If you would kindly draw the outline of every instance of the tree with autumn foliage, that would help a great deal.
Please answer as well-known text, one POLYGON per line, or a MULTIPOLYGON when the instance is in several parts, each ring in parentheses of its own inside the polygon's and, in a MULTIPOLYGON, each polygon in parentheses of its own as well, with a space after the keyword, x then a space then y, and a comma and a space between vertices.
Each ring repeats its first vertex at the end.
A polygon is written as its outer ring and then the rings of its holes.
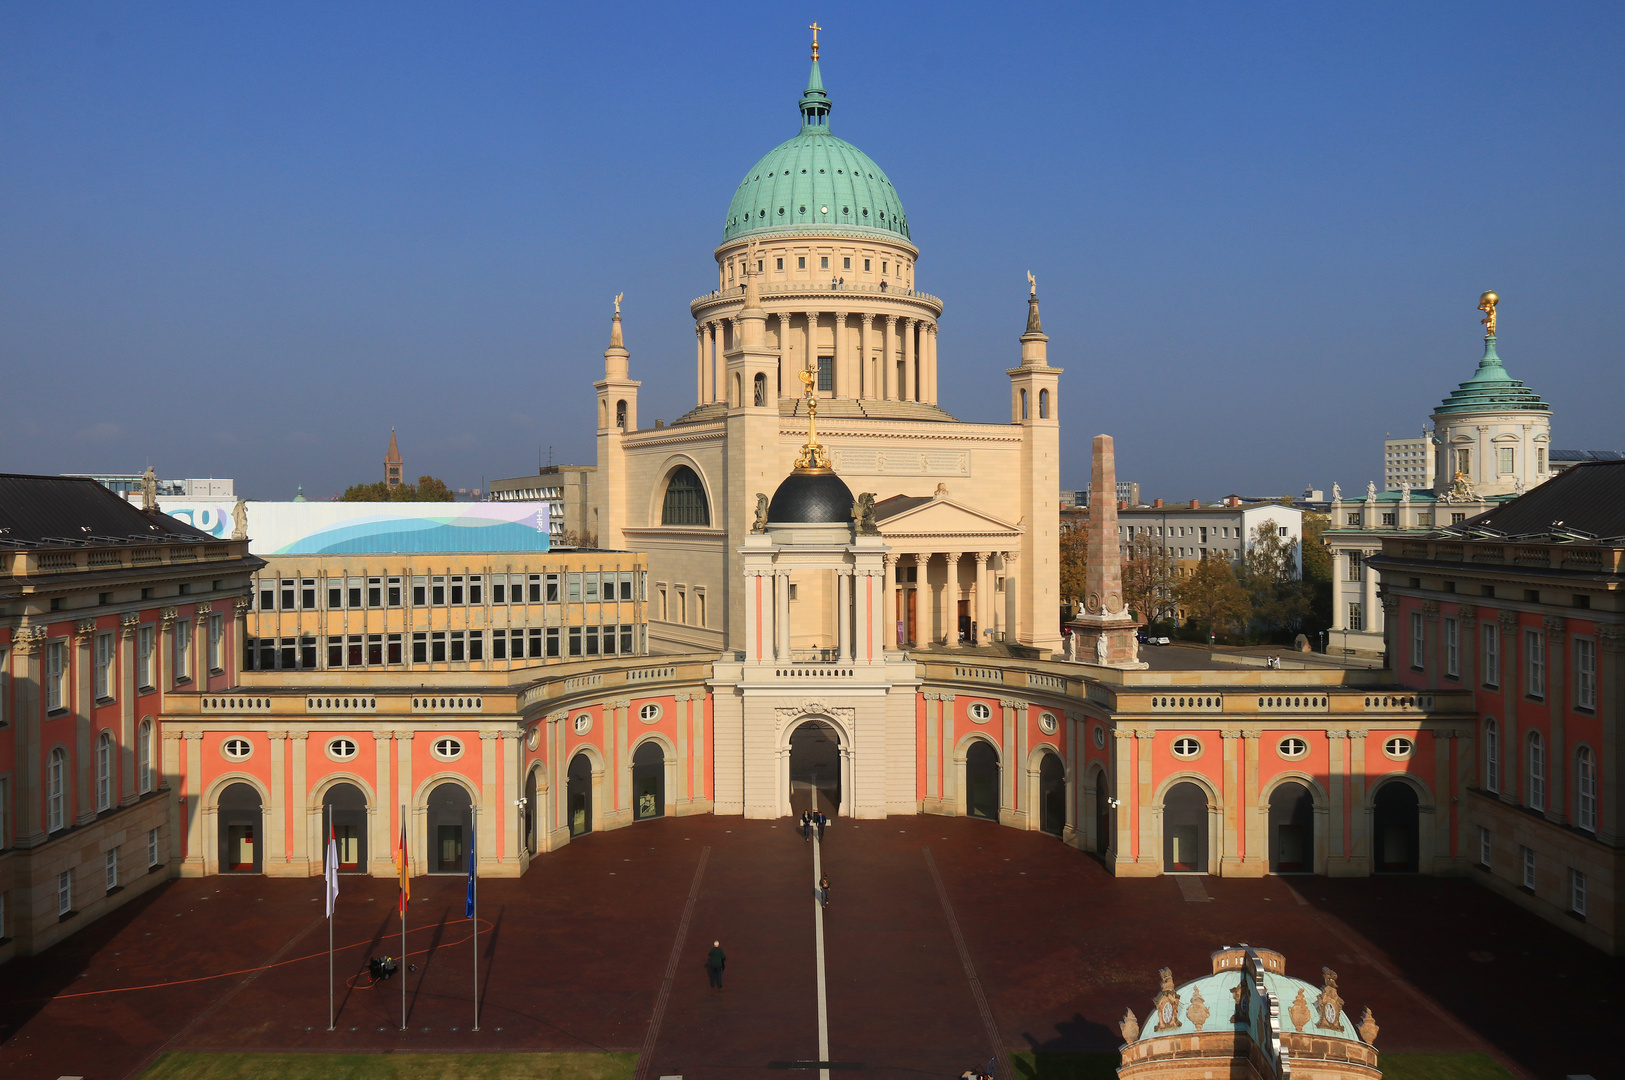
POLYGON ((1125 600, 1129 608, 1143 617, 1147 623, 1162 621, 1172 617, 1176 609, 1175 591, 1178 583, 1174 560, 1166 547, 1146 532, 1137 532, 1129 546, 1128 556, 1122 564, 1122 580, 1125 600))
POLYGON ((1061 602, 1075 610, 1080 607, 1086 588, 1087 554, 1087 527, 1080 517, 1069 525, 1063 518, 1059 541, 1059 585, 1061 602))
POLYGON ((1174 594, 1191 625, 1205 635, 1232 635, 1242 633, 1252 614, 1252 606, 1247 590, 1242 587, 1229 561, 1220 555, 1202 559, 1175 588, 1174 594))
POLYGON ((391 487, 383 481, 352 485, 340 496, 340 501, 385 502, 454 502, 453 492, 440 480, 432 476, 425 475, 420 477, 416 485, 400 484, 391 487))

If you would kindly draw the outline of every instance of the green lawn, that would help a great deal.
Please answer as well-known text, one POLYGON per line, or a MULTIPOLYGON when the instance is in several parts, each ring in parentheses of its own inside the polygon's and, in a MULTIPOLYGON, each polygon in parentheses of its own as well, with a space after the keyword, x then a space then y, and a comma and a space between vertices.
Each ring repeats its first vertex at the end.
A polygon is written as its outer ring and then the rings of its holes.
POLYGON ((628 1080, 636 1069, 636 1053, 520 1053, 462 1054, 410 1053, 347 1054, 201 1053, 177 1052, 164 1055, 140 1080, 307 1080, 628 1080))
MULTIPOLYGON (((1481 1054, 1385 1054, 1379 1053, 1379 1064, 1385 1080, 1512 1080, 1511 1076, 1488 1056, 1481 1054)), ((1115 1080, 1117 1067, 1121 1060, 1117 1053, 1038 1053, 1024 1052, 1011 1055, 1016 1080, 1115 1080)))

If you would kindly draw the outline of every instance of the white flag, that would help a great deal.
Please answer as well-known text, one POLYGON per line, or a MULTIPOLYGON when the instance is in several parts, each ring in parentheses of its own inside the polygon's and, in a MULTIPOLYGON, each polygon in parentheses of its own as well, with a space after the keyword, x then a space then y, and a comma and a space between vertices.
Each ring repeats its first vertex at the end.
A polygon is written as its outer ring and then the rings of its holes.
POLYGON ((326 883, 326 917, 332 917, 339 890, 339 880, 338 875, 339 855, 334 832, 330 825, 330 834, 324 861, 324 868, 326 883))

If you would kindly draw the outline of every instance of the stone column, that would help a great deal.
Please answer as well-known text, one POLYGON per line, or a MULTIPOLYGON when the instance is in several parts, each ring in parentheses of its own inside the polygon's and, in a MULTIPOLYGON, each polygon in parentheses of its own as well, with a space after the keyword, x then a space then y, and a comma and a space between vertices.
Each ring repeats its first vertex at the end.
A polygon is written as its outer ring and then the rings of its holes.
POLYGON ((263 808, 265 822, 264 835, 257 838, 261 845, 261 864, 263 874, 280 876, 286 869, 289 859, 289 847, 287 833, 288 807, 287 802, 286 755, 287 729, 273 729, 267 732, 270 752, 269 800, 263 808), (280 865, 273 867, 273 860, 280 865))
POLYGON ((846 311, 835 311, 833 315, 833 356, 832 393, 835 397, 854 398, 858 396, 854 383, 850 351, 847 340, 846 311))
POLYGON ((17 727, 15 735, 15 819, 13 842, 18 847, 32 847, 44 842, 47 836, 44 825, 42 792, 43 772, 40 681, 41 663, 39 652, 45 641, 45 626, 24 625, 12 632, 10 688, 13 694, 12 708, 9 713, 17 727))
MULTIPOLYGON (((1346 602, 1343 595, 1343 584, 1346 580, 1348 567, 1348 552, 1344 549, 1333 549, 1331 553, 1332 559, 1332 604, 1330 632, 1345 630, 1346 602)), ((1328 634, 1327 649, 1329 654, 1332 647, 1330 636, 1328 634)))
POLYGON ((499 769, 499 756, 501 752, 500 731, 479 731, 481 758, 481 779, 480 796, 471 810, 477 822, 476 839, 479 861, 484 864, 498 857, 498 821, 503 813, 505 791, 498 786, 498 777, 506 772, 499 769))
POLYGON ((1523 642, 1517 612, 1502 610, 1499 614, 1502 670, 1500 688, 1502 714, 1501 719, 1501 771, 1500 798, 1505 804, 1516 805, 1521 802, 1524 788, 1520 766, 1523 748, 1521 744, 1518 711, 1518 705, 1523 696, 1523 675, 1522 668, 1523 642))
POLYGON ((1548 754, 1548 793, 1545 815, 1548 820, 1561 825, 1568 820, 1569 801, 1565 786, 1565 765, 1569 751, 1566 740, 1565 655, 1566 620, 1560 616, 1549 616, 1544 619, 1547 674, 1546 698, 1550 720, 1550 736, 1548 754))
POLYGON ((938 334, 938 327, 934 322, 928 325, 929 357, 929 383, 930 391, 927 400, 933 404, 938 404, 938 358, 937 354, 938 334))
MULTIPOLYGON (((247 641, 247 615, 251 605, 249 598, 240 596, 235 599, 232 627, 232 639, 228 644, 228 653, 226 659, 226 686, 236 686, 240 676, 243 650, 247 641)), ((246 552, 246 542, 243 550, 246 552)))
POLYGON ((1349 729, 1346 733, 1349 739, 1348 784, 1348 796, 1351 809, 1351 842, 1350 857, 1358 862, 1363 874, 1370 874, 1373 851, 1369 839, 1371 820, 1369 809, 1365 807, 1366 795, 1366 776, 1365 753, 1368 731, 1364 729, 1349 729))
POLYGON ((502 819, 501 842, 498 858, 516 862, 520 861, 524 838, 524 811, 520 808, 512 819, 505 817, 509 807, 515 807, 516 800, 524 793, 523 760, 520 750, 520 741, 524 733, 518 729, 499 731, 502 760, 501 776, 502 783, 494 816, 502 819))
POLYGON ((393 732, 396 748, 396 766, 395 813, 400 813, 403 806, 407 816, 397 826, 411 825, 408 835, 408 844, 413 864, 418 867, 418 873, 423 873, 423 860, 426 854, 426 837, 423 845, 419 843, 413 809, 412 743, 415 732, 410 729, 397 729, 393 732))
POLYGON ((1222 751, 1219 786, 1219 797, 1224 807, 1221 819, 1221 838, 1216 846, 1220 849, 1219 876, 1230 876, 1225 872, 1239 857, 1239 847, 1237 840, 1245 826, 1239 794, 1239 760, 1241 752, 1241 729, 1220 729, 1222 751))
POLYGON ((930 642, 930 606, 931 597, 928 580, 931 557, 929 553, 914 555, 917 570, 915 588, 915 616, 911 632, 911 637, 916 646, 922 648, 930 642))
POLYGON ((389 784, 390 770, 389 744, 393 732, 386 728, 371 731, 375 742, 375 754, 376 760, 374 812, 368 816, 372 826, 368 838, 368 854, 371 873, 375 876, 385 876, 390 872, 391 828, 393 813, 390 805, 392 801, 389 784))
POLYGON ((1481 488, 1487 483, 1496 478, 1496 464, 1489 460, 1494 448, 1490 444, 1487 426, 1481 425, 1476 427, 1477 437, 1473 451, 1474 458, 1472 470, 1475 474, 1472 478, 1476 486, 1481 488))
POLYGON ((746 654, 749 661, 754 662, 760 660, 760 651, 757 641, 759 626, 757 607, 759 600, 760 578, 758 572, 746 570, 744 574, 745 596, 744 606, 746 654))
POLYGON ((630 697, 614 700, 615 718, 615 753, 617 768, 615 805, 617 810, 631 815, 631 780, 632 760, 629 751, 628 722, 630 697))
POLYGON ((860 352, 858 364, 858 396, 865 399, 872 399, 876 397, 875 374, 870 370, 873 363, 873 324, 875 316, 871 313, 860 313, 861 324, 860 339, 860 352))
POLYGON ((896 316, 886 315, 884 319, 884 327, 880 377, 877 382, 877 387, 880 391, 879 396, 885 400, 896 400, 897 396, 894 360, 896 316))
POLYGON ((64 820, 80 826, 93 822, 97 815, 94 742, 91 721, 92 695, 92 644, 95 632, 94 619, 78 621, 75 627, 71 662, 73 675, 71 704, 74 723, 75 767, 73 781, 75 800, 64 805, 64 820))
POLYGON ((1348 862, 1346 793, 1344 778, 1347 769, 1348 749, 1346 740, 1347 732, 1342 730, 1328 730, 1324 733, 1328 740, 1328 793, 1329 811, 1328 874, 1332 876, 1349 876, 1348 862), (1330 864, 1335 864, 1336 870, 1332 869, 1330 864))
MULTIPOLYGON (((1625 745, 1617 723, 1603 723, 1597 763, 1598 795, 1598 840, 1617 849, 1625 835, 1625 807, 1621 806, 1621 780, 1625 778, 1625 745)), ((1620 688, 1625 682, 1625 627, 1617 624, 1600 624, 1598 629, 1597 716, 1618 718, 1623 704, 1620 688)))
POLYGON ((883 554, 884 568, 882 606, 882 641, 885 649, 894 649, 897 645, 897 625, 900 615, 897 609, 896 586, 896 571, 897 553, 887 552, 883 554))
POLYGON ((902 327, 902 337, 904 384, 899 395, 899 400, 914 401, 918 399, 917 362, 915 342, 918 320, 901 319, 902 327))
POLYGON ((776 602, 775 621, 775 652, 777 660, 781 663, 790 662, 789 574, 786 570, 775 573, 775 598, 776 602))
POLYGON ((785 381, 791 358, 790 342, 791 312, 777 312, 778 328, 777 336, 779 356, 777 371, 778 382, 774 397, 779 398, 784 396, 785 381))
MULTIPOLYGON (((119 761, 117 774, 119 797, 116 804, 122 806, 133 804, 138 797, 135 773, 136 756, 135 752, 137 696, 134 643, 139 617, 137 612, 128 612, 121 616, 117 658, 118 662, 117 684, 120 703, 119 761)), ((156 753, 156 746, 151 752, 156 753)))
POLYGON ((1440 683, 1440 676, 1442 665, 1442 635, 1438 604, 1430 600, 1421 604, 1424 626, 1424 648, 1425 684, 1428 690, 1438 690, 1440 683))
POLYGON ((1457 612, 1459 618, 1458 647, 1460 678, 1460 686, 1473 691, 1477 686, 1478 653, 1480 645, 1478 632, 1476 604, 1460 603, 1457 612))
POLYGON ((853 579, 850 573, 843 569, 837 572, 837 594, 836 615, 838 623, 837 636, 838 657, 841 663, 851 662, 852 658, 852 587, 853 579))
POLYGON ((984 632, 989 628, 989 575, 988 571, 989 553, 984 551, 973 553, 976 565, 975 594, 975 602, 973 608, 975 612, 974 644, 979 645, 990 640, 984 632))
POLYGON ((722 385, 723 375, 721 369, 720 326, 718 322, 712 321, 706 324, 707 338, 705 366, 706 370, 708 401, 717 401, 720 396, 719 391, 722 385))
MULTIPOLYGON (((817 371, 817 334, 819 315, 818 311, 807 311, 804 316, 807 322, 806 337, 806 351, 805 366, 817 371)), ((815 394, 817 385, 815 381, 815 394)))
POLYGON ((959 564, 963 553, 956 553, 945 554, 946 566, 946 579, 943 592, 943 609, 944 641, 946 645, 952 646, 958 643, 959 564))
POLYGON ((697 404, 706 404, 705 377, 706 343, 706 334, 703 324, 696 324, 697 350, 697 404))
POLYGON ((198 865, 200 875, 214 861, 218 848, 213 830, 200 830, 202 796, 204 788, 201 754, 202 733, 198 731, 187 731, 180 733, 185 745, 185 794, 175 802, 184 817, 186 861, 198 865))

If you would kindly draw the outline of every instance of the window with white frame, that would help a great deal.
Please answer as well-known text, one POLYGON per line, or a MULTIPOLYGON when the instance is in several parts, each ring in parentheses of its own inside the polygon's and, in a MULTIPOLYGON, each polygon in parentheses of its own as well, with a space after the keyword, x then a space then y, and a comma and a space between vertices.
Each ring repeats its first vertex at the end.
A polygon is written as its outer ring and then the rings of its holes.
POLYGON ((192 622, 184 619, 176 621, 174 631, 174 642, 175 678, 176 682, 188 681, 191 677, 192 639, 192 622))
POLYGON ((1481 681, 1486 687, 1495 687, 1499 685, 1500 666, 1499 643, 1499 627, 1492 622, 1486 622, 1481 629, 1483 659, 1481 681))
POLYGON ((57 909, 59 917, 68 914, 72 909, 72 869, 59 872, 57 879, 57 909))
POLYGON ((968 711, 971 718, 977 721, 985 721, 991 718, 992 713, 990 707, 984 703, 976 702, 970 705, 968 711))
POLYGON ((215 672, 223 670, 223 618, 221 614, 216 613, 209 615, 207 622, 207 664, 210 671, 215 672))
POLYGON ((1525 658, 1526 680, 1525 692, 1528 696, 1539 698, 1545 696, 1545 644, 1543 631, 1525 630, 1525 658))
POLYGON ((1480 827, 1479 864, 1485 867, 1491 866, 1493 853, 1492 834, 1489 828, 1480 827))
POLYGON ((1412 668, 1421 669, 1425 667, 1425 638, 1424 617, 1421 612, 1412 612, 1410 618, 1410 660, 1412 668))
POLYGON ((113 739, 109 732, 103 731, 97 740, 96 755, 96 798, 98 812, 108 810, 112 804, 113 739))
POLYGON ((1384 744, 1384 752, 1388 757, 1398 760, 1402 760, 1410 758, 1414 750, 1414 743, 1410 738, 1395 736, 1386 740, 1384 744))
POLYGON ((1498 465, 1498 472, 1503 475, 1511 475, 1514 471, 1514 463, 1515 457, 1514 448, 1508 447, 1502 447, 1497 449, 1498 465))
POLYGON ((1526 746, 1526 805, 1532 809, 1543 811, 1546 809, 1546 760, 1544 740, 1539 731, 1531 731, 1528 736, 1526 746))
POLYGON ((137 637, 137 673, 139 686, 144 689, 153 689, 156 685, 155 656, 155 627, 151 624, 138 626, 137 637))
POLYGON ((153 721, 149 719, 143 721, 138 729, 137 740, 137 784, 139 793, 145 794, 154 790, 153 777, 153 754, 154 728, 153 721))
POLYGON ((105 889, 110 892, 118 886, 118 849, 114 847, 109 849, 104 856, 104 871, 105 889))
POLYGON ((158 865, 159 861, 159 830, 155 828, 150 828, 147 834, 147 858, 149 867, 158 865))
POLYGON ((1596 765, 1595 757, 1589 747, 1581 746, 1576 750, 1574 775, 1575 781, 1575 821, 1578 828, 1592 832, 1597 830, 1596 765))
POLYGON ((1575 665, 1574 702, 1576 708, 1592 710, 1596 707, 1596 642, 1589 638, 1574 638, 1573 645, 1575 665))
POLYGON ((1455 619, 1445 619, 1443 623, 1444 634, 1445 674, 1449 677, 1459 678, 1460 670, 1459 622, 1455 619))
POLYGON ((1349 630, 1358 631, 1363 631, 1363 608, 1361 602, 1349 602, 1347 624, 1349 630))
POLYGON ((1201 751, 1201 744, 1199 740, 1189 737, 1182 737, 1175 740, 1172 745, 1172 751, 1174 756, 1185 759, 1197 758, 1201 751))
POLYGON ((251 743, 246 739, 235 737, 224 740, 222 746, 223 756, 230 761, 239 762, 246 760, 251 756, 253 748, 251 743))
POLYGON ((1347 569, 1346 580, 1353 582, 1362 581, 1364 553, 1360 551, 1349 551, 1347 555, 1347 569))
POLYGON ((1484 768, 1483 785, 1489 792, 1499 792, 1501 785, 1501 754, 1499 732, 1497 722, 1492 718, 1486 718, 1484 722, 1484 768))
POLYGON ((95 653, 93 675, 93 687, 94 697, 99 700, 107 700, 114 697, 113 665, 115 649, 113 633, 101 633, 95 637, 95 653))
POLYGON ((1580 871, 1571 869, 1569 873, 1570 881, 1570 911, 1583 917, 1586 913, 1586 875, 1580 871))
POLYGON ((455 760, 461 756, 463 751, 462 743, 457 739, 446 737, 436 740, 432 745, 432 750, 435 756, 441 760, 448 761, 455 760))
POLYGON ((1526 846, 1520 846, 1521 866, 1521 883, 1523 887, 1532 891, 1535 887, 1536 877, 1536 858, 1534 850, 1526 846))
POLYGON ((42 677, 45 691, 47 711, 55 711, 65 708, 66 698, 66 663, 67 641, 59 640, 48 642, 45 650, 42 677))
POLYGON ((49 832, 59 831, 65 827, 65 807, 66 755, 64 750, 59 747, 51 751, 47 772, 47 828, 49 832))

